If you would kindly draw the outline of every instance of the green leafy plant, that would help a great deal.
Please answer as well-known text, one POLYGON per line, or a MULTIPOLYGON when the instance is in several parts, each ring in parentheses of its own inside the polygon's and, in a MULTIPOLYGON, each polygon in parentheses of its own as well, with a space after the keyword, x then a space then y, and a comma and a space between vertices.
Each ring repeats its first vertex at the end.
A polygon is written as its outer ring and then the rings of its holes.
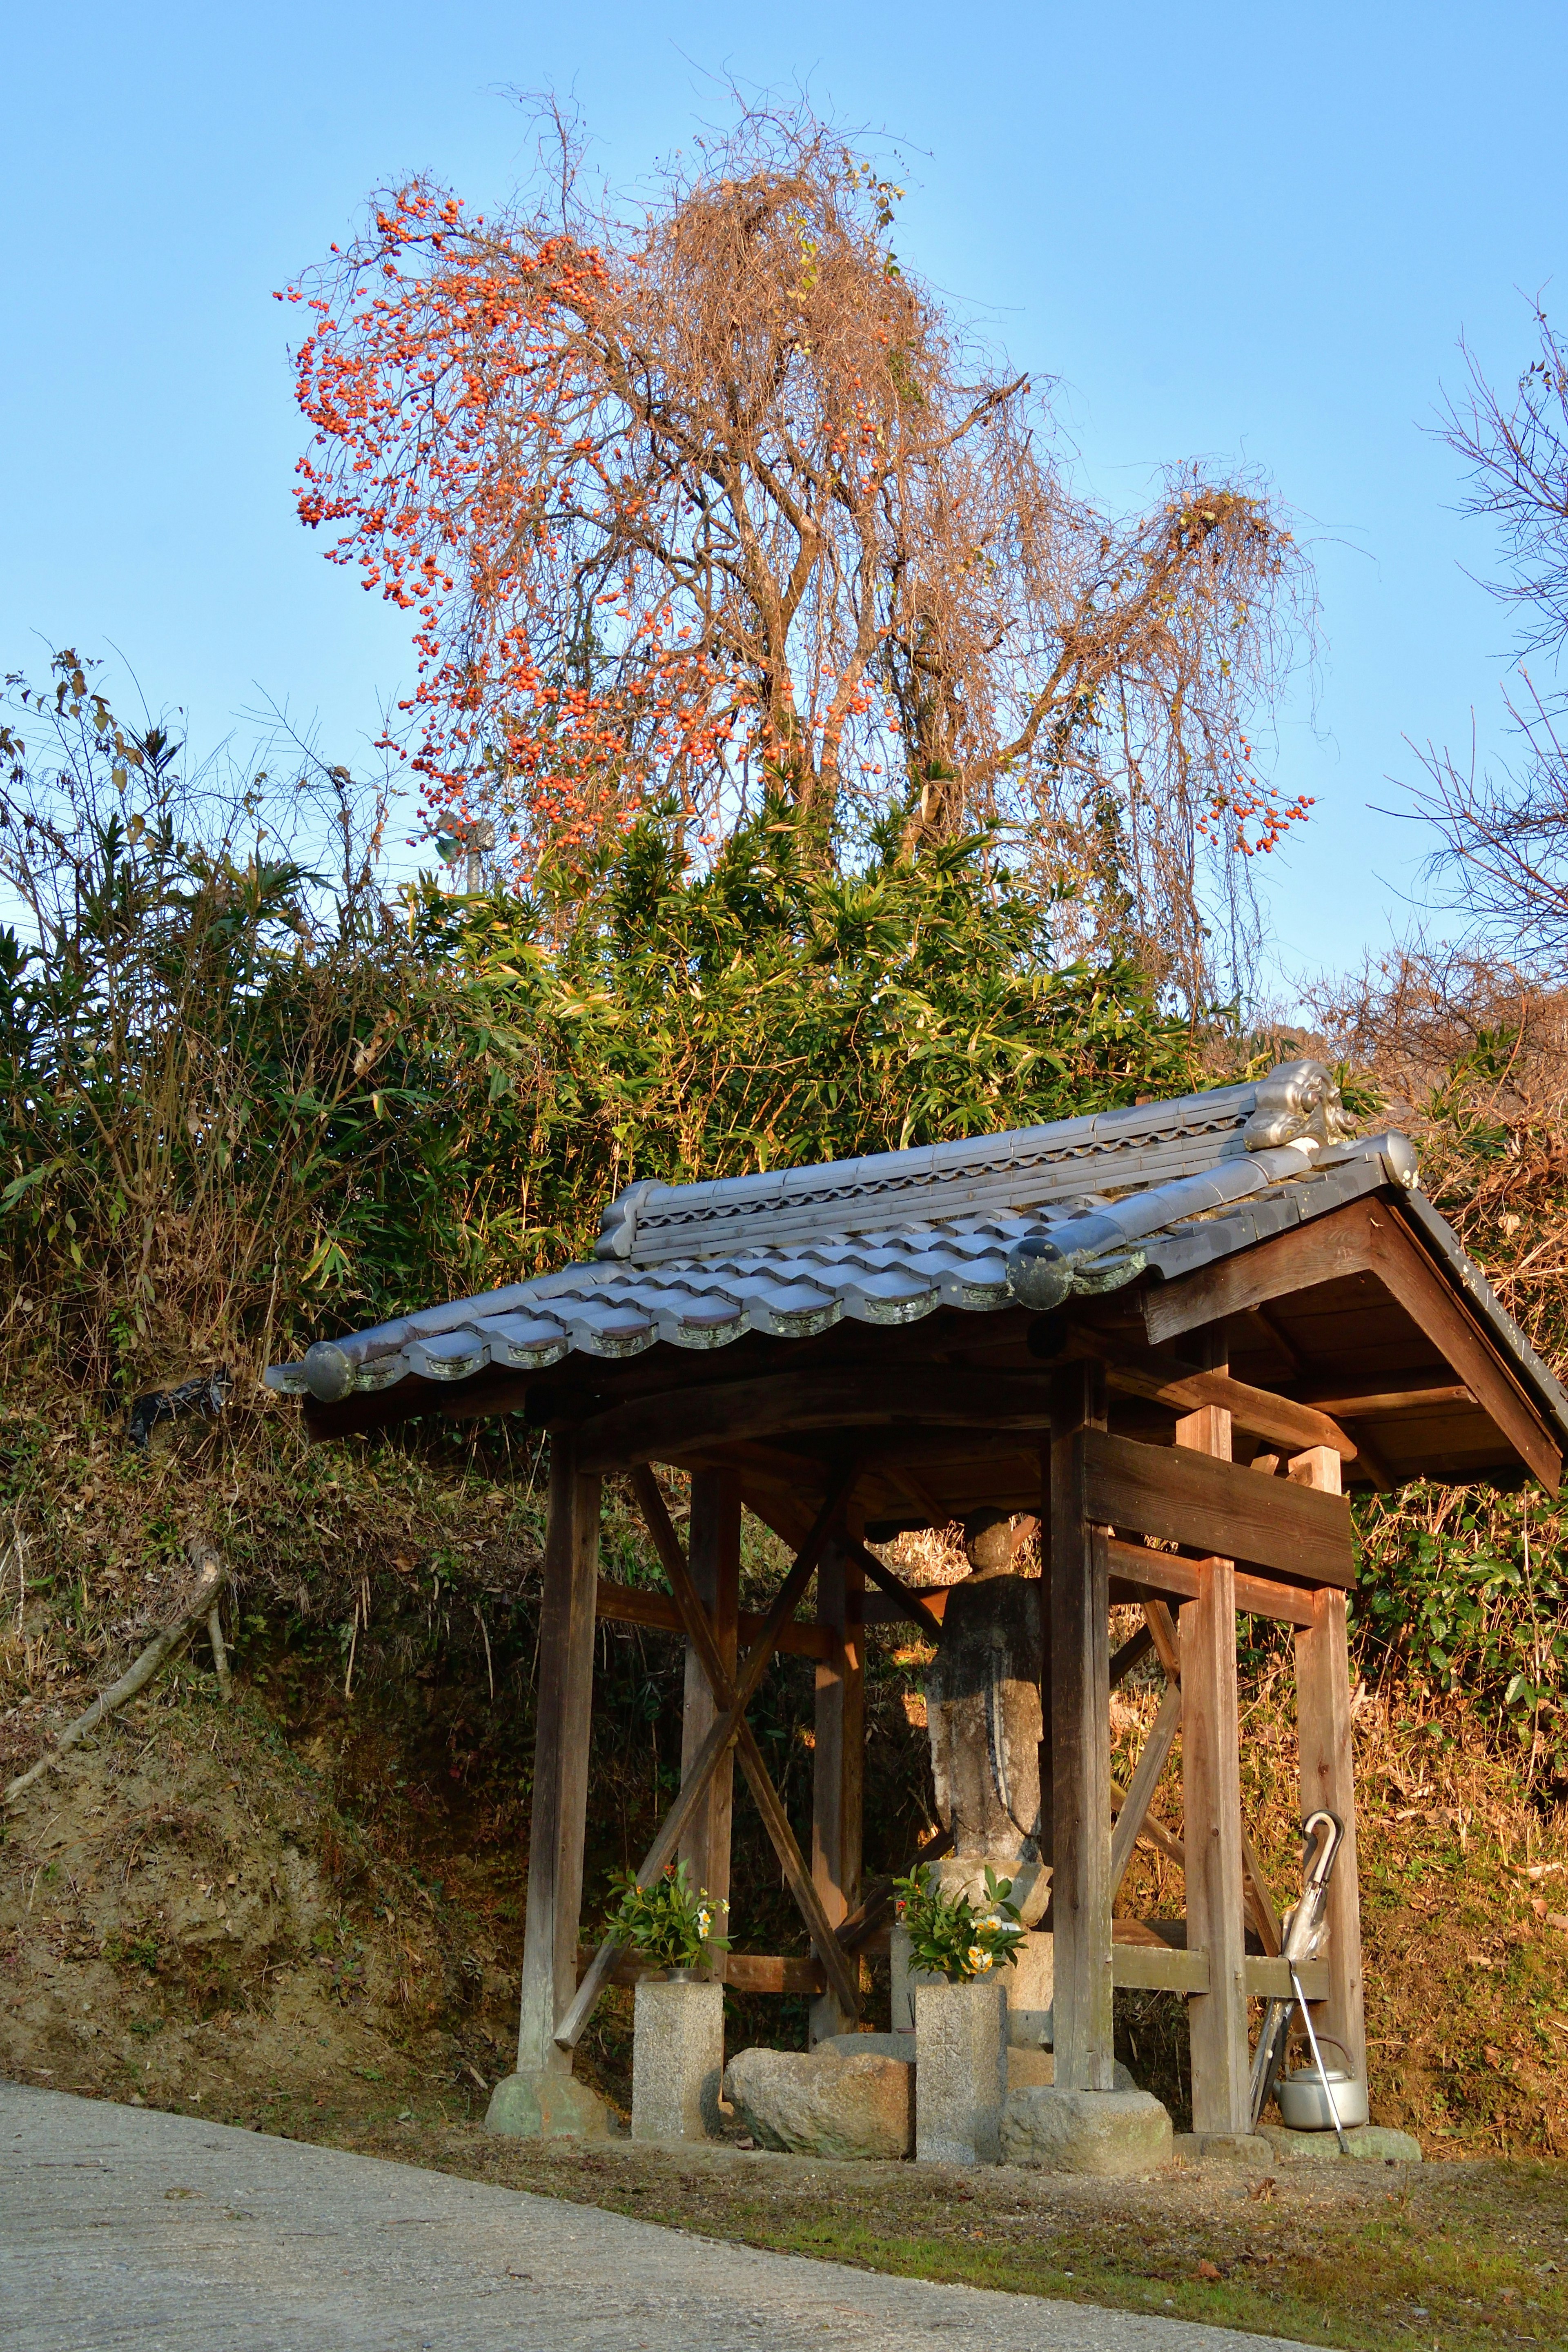
POLYGON ((985 1976, 997 1966, 1013 1965, 1025 1933, 1016 1907, 1010 1900, 1013 1880, 998 1880, 989 1864, 985 1869, 985 1905, 978 1911, 966 1894, 944 1895, 928 1864, 920 1865, 908 1877, 895 1881, 897 1915, 910 1937, 910 1967, 921 1971, 942 1974, 955 1984, 985 1976))
POLYGON ((639 1886, 634 1874, 624 1871, 612 1879, 612 1891, 619 1889, 620 1901, 606 1917, 606 1931, 660 1968, 698 1967, 729 1950, 728 1937, 719 1930, 720 1913, 728 1913, 728 1903, 690 1888, 687 1864, 668 1866, 647 1888, 639 1886))

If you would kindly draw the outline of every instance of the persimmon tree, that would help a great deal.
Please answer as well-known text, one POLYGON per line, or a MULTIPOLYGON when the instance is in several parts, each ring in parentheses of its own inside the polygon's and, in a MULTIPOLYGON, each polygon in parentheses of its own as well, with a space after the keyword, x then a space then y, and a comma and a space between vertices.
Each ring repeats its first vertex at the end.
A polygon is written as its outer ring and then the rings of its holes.
POLYGON ((1311 590, 1303 556, 1260 489, 1177 467, 1146 513, 1117 518, 1073 493, 1046 401, 899 265, 889 240, 900 189, 806 109, 742 110, 732 128, 670 164, 635 218, 590 197, 570 128, 528 192, 490 218, 423 179, 382 194, 355 241, 289 290, 310 321, 296 353, 299 401, 315 433, 300 466, 300 517, 332 534, 331 556, 411 614, 418 665, 405 734, 432 827, 487 817, 526 871, 542 852, 595 844, 630 821, 651 793, 676 794, 700 863, 770 793, 832 854, 894 803, 910 851, 999 822, 1038 882, 1074 899, 1079 930, 1129 926, 1194 993, 1211 976, 1205 909, 1237 922, 1247 861, 1305 813, 1260 781, 1247 726, 1289 665, 1311 590))

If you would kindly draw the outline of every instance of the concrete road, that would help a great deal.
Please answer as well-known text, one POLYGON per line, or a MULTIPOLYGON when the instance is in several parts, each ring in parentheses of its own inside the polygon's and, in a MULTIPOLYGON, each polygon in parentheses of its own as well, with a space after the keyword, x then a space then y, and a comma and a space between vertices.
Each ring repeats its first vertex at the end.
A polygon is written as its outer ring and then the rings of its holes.
POLYGON ((701 2239, 592 2209, 174 2116, 0 2084, 0 2344, 9 2352, 795 2352, 842 2345, 864 2352, 911 2352, 940 2344, 945 2352, 1268 2352, 1281 2339, 970 2288, 903 2280, 701 2239))

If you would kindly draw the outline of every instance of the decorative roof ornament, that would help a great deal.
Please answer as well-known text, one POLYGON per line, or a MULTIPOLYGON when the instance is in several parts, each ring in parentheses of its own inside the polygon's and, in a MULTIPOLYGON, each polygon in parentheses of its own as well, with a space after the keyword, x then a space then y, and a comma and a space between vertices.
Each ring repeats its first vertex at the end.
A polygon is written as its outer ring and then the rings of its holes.
POLYGON ((1297 1145, 1322 1148, 1348 1139, 1354 1132, 1354 1120, 1345 1112, 1339 1087, 1325 1065, 1311 1058, 1277 1065, 1258 1084, 1255 1107, 1240 1132, 1243 1148, 1249 1152, 1297 1145))

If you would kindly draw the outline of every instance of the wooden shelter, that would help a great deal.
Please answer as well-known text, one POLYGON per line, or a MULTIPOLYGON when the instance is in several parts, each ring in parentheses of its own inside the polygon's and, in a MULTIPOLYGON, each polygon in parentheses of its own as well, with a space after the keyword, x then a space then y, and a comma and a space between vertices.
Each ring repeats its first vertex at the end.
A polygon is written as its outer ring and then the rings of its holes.
POLYGON ((1328 1806, 1348 1828, 1333 1885, 1329 1947, 1306 1988, 1365 2079, 1346 1617, 1354 1569, 1346 1486, 1533 1475, 1554 1492, 1568 1436, 1568 1401, 1418 1189, 1414 1148, 1397 1134, 1353 1139, 1328 1072, 1304 1061, 1247 1084, 983 1139, 687 1187, 635 1183, 607 1209, 595 1262, 320 1345, 268 1381, 301 1396, 318 1438, 420 1415, 522 1414, 551 1432, 551 1482, 518 2074, 542 2086, 570 2075, 573 2049, 616 1956, 605 1948, 579 1983, 578 1945, 595 1623, 600 1614, 679 1628, 688 1640, 682 1789, 643 1867, 648 1878, 679 1850, 714 1894, 727 1889, 733 1763, 738 1757, 811 1935, 812 1963, 732 1954, 731 1982, 819 1991, 822 2031, 858 2015, 858 1951, 887 1907, 861 1892, 862 1628, 892 1616, 935 1627, 944 1595, 909 1591, 869 1546, 984 1508, 1038 1514, 1047 1531, 1043 1595, 1057 2082, 1089 2090, 1112 2086, 1112 1986, 1163 1987, 1189 1999, 1194 2128, 1248 2131, 1247 1998, 1286 1990, 1277 1909, 1245 1831, 1238 1759, 1236 1626, 1247 1614, 1294 1629, 1303 1812, 1328 1806), (746 1720, 746 1707, 778 1648, 816 1659, 815 1802, 809 1853, 799 1847, 746 1720), (601 1479, 630 1476, 669 1580, 669 1598, 601 1582, 597 1557, 601 1479), (1166 1672, 1167 1696, 1127 1790, 1110 1778, 1110 1687, 1152 1646, 1166 1672), (1184 1866, 1185 1929, 1112 1917, 1118 1885, 1140 1834, 1159 1838, 1184 1866), (742 1505, 784 1537, 795 1559, 764 1619, 740 1613, 737 1574, 742 1505), (1180 1845, 1147 1812, 1179 1727, 1184 1815, 1180 1845), (690 1473, 689 1545, 683 1553, 653 1478, 657 1462, 690 1473), (1108 1619, 1117 1601, 1142 1606, 1143 1631, 1112 1657, 1108 1619))

